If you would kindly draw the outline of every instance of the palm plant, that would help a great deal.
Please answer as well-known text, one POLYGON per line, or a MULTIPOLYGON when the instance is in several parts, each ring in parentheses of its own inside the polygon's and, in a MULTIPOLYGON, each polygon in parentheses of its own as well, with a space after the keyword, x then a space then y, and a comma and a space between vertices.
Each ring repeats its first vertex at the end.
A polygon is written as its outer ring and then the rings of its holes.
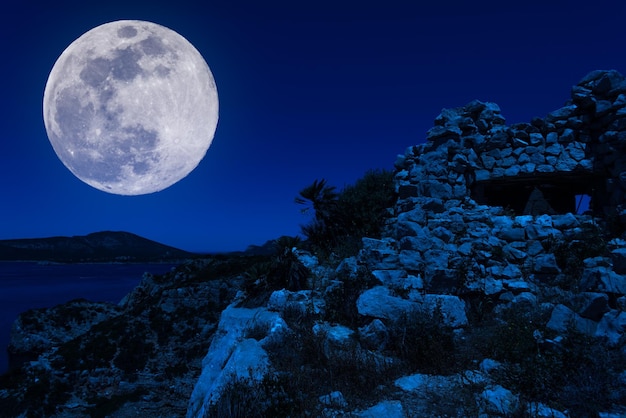
MULTIPOLYGON (((305 205, 310 203, 314 210, 316 219, 322 221, 330 218, 332 215, 336 206, 338 195, 336 192, 336 187, 327 185, 326 179, 315 180, 312 184, 306 187, 299 192, 299 196, 294 199, 296 203, 305 205)), ((307 212, 309 208, 304 208, 303 212, 307 212)))
MULTIPOLYGON (((312 184, 301 190, 299 196, 294 199, 296 203, 305 205, 309 204, 315 211, 315 217, 309 224, 302 226, 302 233, 307 237, 309 244, 318 254, 330 255, 334 253, 353 253, 360 246, 360 239, 364 236, 375 238, 379 238, 389 215, 388 208, 392 207, 395 201, 395 187, 393 181, 393 172, 385 170, 370 170, 352 186, 347 186, 339 193, 335 192, 335 187, 328 186, 326 180, 315 180, 312 184)), ((302 211, 305 212, 311 207, 307 207, 302 211)))
POLYGON ((245 271, 243 276, 247 281, 256 286, 260 286, 266 282, 267 278, 271 271, 271 264, 270 260, 265 262, 260 262, 253 265, 245 271))
POLYGON ((315 215, 310 225, 302 227, 302 232, 317 249, 325 250, 335 245, 337 212, 338 195, 334 186, 329 186, 324 178, 320 180, 316 180, 310 185, 301 190, 295 200, 296 204, 311 205, 302 210, 302 213, 306 213, 312 206, 315 215))
POLYGON ((300 238, 296 237, 282 236, 275 241, 276 255, 272 263, 272 270, 270 276, 273 282, 280 287, 285 287, 290 290, 300 290, 306 287, 309 271, 298 258, 293 250, 300 242, 300 238))

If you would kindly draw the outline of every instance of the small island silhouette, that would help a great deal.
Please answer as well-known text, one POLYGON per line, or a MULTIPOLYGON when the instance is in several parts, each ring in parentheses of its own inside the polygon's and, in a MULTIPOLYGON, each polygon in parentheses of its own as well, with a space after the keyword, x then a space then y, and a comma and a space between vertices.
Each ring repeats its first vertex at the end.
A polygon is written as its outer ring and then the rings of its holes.
POLYGON ((195 256, 195 254, 153 241, 128 232, 118 231, 101 231, 82 236, 75 236, 69 237, 61 236, 44 238, 14 239, 0 240, 0 261, 29 261, 70 262, 163 262, 190 258, 195 256))

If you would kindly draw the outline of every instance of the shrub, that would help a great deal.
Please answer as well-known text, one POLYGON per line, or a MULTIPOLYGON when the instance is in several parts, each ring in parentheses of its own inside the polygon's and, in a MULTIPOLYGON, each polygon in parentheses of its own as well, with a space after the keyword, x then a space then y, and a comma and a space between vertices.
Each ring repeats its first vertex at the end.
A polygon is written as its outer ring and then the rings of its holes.
POLYGON ((274 256, 269 260, 260 262, 249 267, 243 275, 245 279, 244 288, 248 296, 246 306, 251 307, 259 306, 266 302, 272 291, 284 288, 295 291, 305 289, 309 286, 308 280, 310 276, 310 271, 302 263, 292 249, 300 245, 300 239, 296 237, 283 236, 274 241, 274 256))
POLYGON ((140 400, 141 396, 148 394, 145 388, 138 388, 128 393, 119 394, 115 394, 109 397, 95 397, 87 399, 90 406, 87 411, 89 414, 90 418, 103 418, 111 416, 111 414, 115 412, 127 402, 135 402, 140 400))
POLYGON ((15 396, 5 396, 0 390, 0 416, 26 416, 30 417, 51 416, 56 412, 56 406, 65 403, 70 397, 71 388, 66 379, 53 375, 50 371, 39 368, 27 370, 21 368, 9 372, 4 375, 0 376, 0 388, 14 391, 19 390, 19 394, 15 396))
POLYGON ((312 330, 318 318, 316 315, 294 308, 285 310, 283 316, 292 332, 283 341, 273 340, 264 346, 276 371, 278 377, 284 376, 280 386, 284 399, 289 399, 293 406, 288 415, 267 414, 267 416, 316 416, 320 416, 318 397, 339 390, 353 408, 372 401, 378 395, 372 391, 379 385, 388 384, 403 372, 397 363, 392 363, 383 357, 361 349, 357 342, 341 347, 335 347, 327 342, 327 337, 324 332, 312 330))
POLYGON ((577 291, 584 268, 584 259, 597 256, 606 255, 607 251, 606 241, 602 231, 598 226, 591 224, 585 224, 580 230, 567 235, 559 239, 551 238, 544 241, 544 246, 548 251, 553 252, 557 263, 563 274, 557 277, 557 281, 554 284, 566 290, 570 290, 577 291))
POLYGON ((307 280, 310 274, 309 270, 303 265, 293 251, 293 248, 297 247, 300 243, 300 238, 294 237, 282 236, 276 242, 276 254, 272 262, 268 278, 271 288, 276 289, 285 288, 296 291, 307 288, 307 280))
MULTIPOLYGON (((581 334, 572 327, 567 332, 559 343, 546 345, 536 338, 536 331, 547 333, 543 327, 547 320, 540 311, 524 311, 520 308, 509 308, 502 313, 503 321, 491 327, 488 332, 482 334, 482 342, 486 350, 486 356, 502 361, 503 365, 496 374, 497 380, 505 387, 520 394, 523 400, 530 402, 541 402, 561 410, 568 410, 572 416, 596 416, 598 412, 609 409, 613 403, 623 405, 626 395, 617 385, 618 375, 626 365, 623 353, 616 349, 611 349, 599 339, 581 334)), ((476 339, 475 344, 482 343, 476 339)))
POLYGON ((129 378, 133 377, 133 373, 144 368, 154 351, 154 344, 148 341, 152 335, 152 331, 139 320, 127 321, 121 317, 115 317, 92 326, 89 335, 80 336, 61 345, 57 352, 58 357, 53 360, 53 365, 67 371, 76 370, 91 370, 102 367, 109 367, 113 364, 120 369, 127 373, 129 378))
POLYGON ((518 392, 528 400, 543 402, 562 410, 566 409, 574 416, 597 416, 598 412, 608 409, 614 404, 623 404, 626 399, 623 389, 617 386, 619 370, 616 370, 616 365, 624 365, 622 355, 596 340, 571 330, 558 348, 545 351, 539 351, 522 362, 506 364, 499 373, 499 378, 506 387, 518 392))
POLYGON ((295 198, 296 203, 305 204, 310 203, 315 212, 315 216, 311 223, 302 227, 302 233, 306 236, 311 247, 321 256, 326 257, 333 253, 338 253, 343 258, 357 254, 361 237, 379 238, 384 228, 386 220, 389 216, 388 208, 392 207, 396 199, 395 188, 393 181, 393 172, 385 170, 370 170, 353 185, 346 186, 338 195, 335 191, 335 187, 328 186, 325 180, 315 180, 313 184, 301 190, 299 196, 295 198))
POLYGON ((388 217, 387 209, 393 206, 396 197, 393 179, 393 172, 385 170, 370 170, 353 185, 346 186, 340 194, 337 203, 341 225, 344 229, 343 235, 350 236, 379 238, 383 231, 385 221, 388 217))
POLYGON ((294 399, 287 393, 285 388, 291 386, 290 377, 277 374, 269 374, 261 382, 255 382, 248 379, 239 379, 228 384, 223 390, 217 402, 213 403, 205 415, 208 418, 249 418, 302 416, 304 412, 300 405, 303 399, 294 399))
POLYGON ((436 374, 448 374, 456 372, 456 356, 455 351, 456 347, 453 330, 444 324, 440 309, 435 309, 433 313, 423 310, 414 310, 402 315, 389 326, 390 342, 387 349, 405 363, 413 371, 436 374))
POLYGON ((360 323, 363 319, 358 313, 356 305, 357 300, 363 291, 371 288, 380 283, 371 273, 369 270, 362 266, 360 266, 355 277, 345 277, 341 276, 337 277, 338 282, 333 286, 328 287, 323 295, 326 307, 324 320, 339 323, 352 327, 361 325, 360 323))
POLYGON ((483 344, 485 349, 484 355, 500 361, 517 363, 526 361, 536 356, 538 352, 537 340, 535 338, 535 330, 543 331, 544 324, 547 323, 547 319, 541 311, 534 309, 529 310, 519 305, 514 305, 501 311, 498 319, 490 324, 486 324, 482 331, 483 344))

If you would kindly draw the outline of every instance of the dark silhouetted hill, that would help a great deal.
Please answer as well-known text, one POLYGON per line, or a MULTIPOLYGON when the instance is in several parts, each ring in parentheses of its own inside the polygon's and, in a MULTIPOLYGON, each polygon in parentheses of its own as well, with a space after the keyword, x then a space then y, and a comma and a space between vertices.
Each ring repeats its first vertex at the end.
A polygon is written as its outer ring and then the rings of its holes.
POLYGON ((140 262, 153 261, 163 261, 193 257, 194 254, 150 240, 128 232, 120 232, 104 231, 89 234, 85 236, 38 238, 32 239, 18 239, 0 240, 0 260, 25 260, 63 262, 97 262, 120 261, 140 262))

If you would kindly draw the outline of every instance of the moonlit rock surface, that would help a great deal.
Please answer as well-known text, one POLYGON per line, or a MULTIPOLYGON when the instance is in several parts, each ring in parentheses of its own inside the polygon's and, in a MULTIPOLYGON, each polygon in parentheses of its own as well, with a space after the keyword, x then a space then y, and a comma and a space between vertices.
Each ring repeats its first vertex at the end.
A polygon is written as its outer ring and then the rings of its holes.
POLYGON ((43 107, 45 124, 49 139, 58 157, 74 175, 89 185, 106 192, 125 195, 149 194, 168 187, 185 177, 200 163, 212 141, 218 121, 218 101, 216 87, 211 71, 199 52, 184 38, 170 29, 145 21, 126 20, 108 23, 92 29, 73 42, 61 55, 52 69, 45 89, 43 107))
POLYGON ((243 379, 251 383, 262 381, 269 369, 269 362, 267 354, 263 348, 261 342, 246 337, 246 333, 254 328, 267 330, 267 337, 271 336, 279 338, 280 334, 287 329, 287 325, 278 313, 269 311, 264 308, 236 308, 232 304, 222 312, 218 328, 213 337, 210 348, 202 363, 202 371, 196 383, 189 402, 187 413, 187 418, 197 418, 205 416, 211 404, 217 402, 223 389, 236 379, 243 379))
POLYGON ((380 417, 395 418, 400 418, 405 417, 404 410, 401 401, 382 401, 376 405, 364 411, 357 415, 360 418, 376 418, 380 417))

